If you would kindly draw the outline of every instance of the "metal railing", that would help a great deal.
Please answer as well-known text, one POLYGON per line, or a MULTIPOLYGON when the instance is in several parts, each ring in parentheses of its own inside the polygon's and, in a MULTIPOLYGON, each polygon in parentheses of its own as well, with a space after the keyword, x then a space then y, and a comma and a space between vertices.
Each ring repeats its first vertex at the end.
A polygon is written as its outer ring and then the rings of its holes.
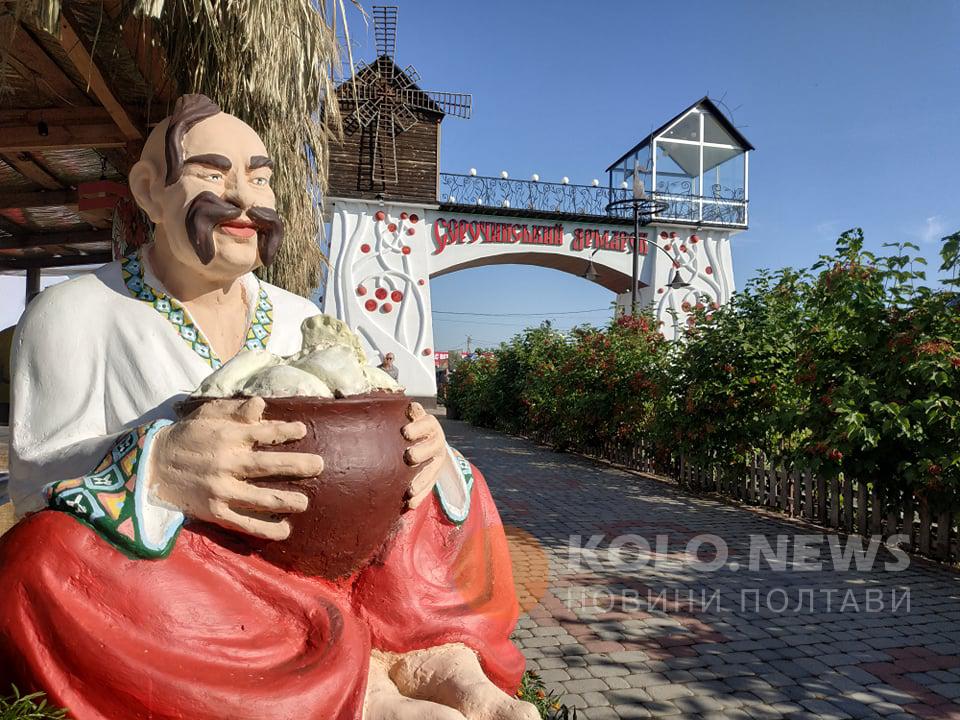
POLYGON ((552 213, 601 217, 608 217, 604 207, 613 199, 627 198, 627 190, 611 191, 608 187, 579 185, 472 175, 441 173, 439 202, 447 204, 474 205, 489 208, 507 208, 552 213))
MULTIPOLYGON (((480 207, 494 209, 499 212, 509 209, 546 213, 604 218, 613 217, 630 218, 630 209, 618 209, 608 212, 606 208, 611 202, 632 198, 632 190, 595 185, 582 185, 440 172, 440 191, 438 200, 441 204, 480 207)), ((747 225, 747 202, 742 196, 742 192, 714 185, 712 196, 702 196, 679 192, 652 192, 650 198, 668 203, 668 207, 653 219, 696 224, 742 227, 747 225)))

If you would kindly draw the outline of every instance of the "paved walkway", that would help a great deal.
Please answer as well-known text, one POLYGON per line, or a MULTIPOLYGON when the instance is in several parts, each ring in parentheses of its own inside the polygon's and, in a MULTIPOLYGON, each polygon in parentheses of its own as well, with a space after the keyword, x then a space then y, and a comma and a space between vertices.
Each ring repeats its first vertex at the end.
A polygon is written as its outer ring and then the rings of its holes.
POLYGON ((569 455, 557 454, 529 442, 443 419, 449 441, 483 470, 515 544, 514 563, 525 612, 514 635, 533 668, 586 719, 665 717, 690 718, 930 718, 960 720, 960 574, 915 561, 899 572, 889 566, 898 560, 881 547, 872 569, 846 569, 831 560, 831 552, 850 551, 845 539, 832 535, 798 540, 798 535, 818 535, 818 530, 686 494, 672 486, 569 455), (705 533, 721 538, 729 555, 708 540, 697 549, 694 538, 705 533), (653 558, 639 552, 644 540, 656 548, 659 534, 661 546, 653 558), (772 562, 750 559, 769 542, 772 562), (816 561, 803 553, 825 560, 822 569, 800 569, 816 561), (619 558, 610 543, 622 543, 619 558), (715 572, 697 565, 721 565, 715 572))

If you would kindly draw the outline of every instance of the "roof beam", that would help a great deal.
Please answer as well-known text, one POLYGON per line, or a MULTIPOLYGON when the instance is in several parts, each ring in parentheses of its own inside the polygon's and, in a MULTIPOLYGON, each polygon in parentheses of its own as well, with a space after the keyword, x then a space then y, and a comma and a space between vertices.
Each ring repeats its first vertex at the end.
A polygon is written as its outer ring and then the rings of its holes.
POLYGON ((28 179, 40 186, 49 190, 57 190, 63 187, 59 180, 54 176, 32 156, 25 152, 0 154, 1 159, 28 179))
MULTIPOLYGON (((39 248, 62 245, 86 245, 112 242, 112 232, 108 230, 86 230, 49 233, 39 233, 0 238, 0 250, 22 250, 32 248, 39 248)), ((3 256, 6 260, 12 256, 3 256)))
POLYGON ((170 75, 166 56, 155 36, 155 19, 143 15, 135 16, 124 0, 103 0, 104 7, 113 20, 120 24, 123 43, 133 59, 139 72, 153 92, 153 99, 160 105, 159 110, 161 117, 165 116, 169 110, 167 106, 173 102, 175 87, 170 75))
POLYGON ((41 135, 35 125, 31 125, 3 128, 0 132, 0 153, 12 153, 61 149, 126 147, 127 141, 113 124, 95 125, 48 125, 46 135, 41 135))
POLYGON ((44 256, 25 258, 6 256, 0 256, 0 269, 11 270, 20 270, 93 265, 101 265, 112 261, 112 252, 108 250, 96 250, 86 254, 66 255, 60 257, 44 256))
POLYGON ((60 107, 40 109, 31 108, 9 109, 0 109, 0 128, 5 126, 36 125, 41 122, 60 125, 77 124, 104 124, 112 122, 112 118, 105 108, 94 106, 76 106, 74 107, 60 107))
POLYGON ((1 28, 7 38, 12 31, 11 58, 15 60, 14 66, 25 79, 35 83, 39 91, 45 96, 55 100, 59 104, 65 102, 76 105, 90 105, 92 100, 76 86, 60 67, 43 49, 23 26, 19 25, 14 29, 6 25, 13 22, 13 17, 8 17, 1 28))
POLYGON ((0 192, 0 210, 36 208, 65 207, 76 207, 78 203, 78 192, 70 190, 49 190, 51 191, 0 192))
POLYGON ((81 33, 77 31, 78 25, 68 5, 64 4, 61 10, 60 23, 60 42, 68 56, 82 76, 86 78, 90 88, 107 111, 125 138, 129 140, 139 140, 145 137, 146 133, 132 113, 125 108, 94 57, 92 48, 81 33))

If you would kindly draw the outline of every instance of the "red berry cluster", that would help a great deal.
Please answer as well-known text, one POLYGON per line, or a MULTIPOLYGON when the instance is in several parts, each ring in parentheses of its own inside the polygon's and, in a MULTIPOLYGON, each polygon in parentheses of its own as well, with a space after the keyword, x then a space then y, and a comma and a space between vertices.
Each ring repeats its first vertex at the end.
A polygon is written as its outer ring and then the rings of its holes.
MULTIPOLYGON (((373 292, 376 299, 370 298, 363 304, 367 311, 373 312, 378 310, 383 313, 390 313, 394 307, 391 302, 386 302, 378 303, 378 301, 385 301, 388 297, 394 303, 400 303, 404 297, 403 293, 399 290, 388 291, 387 289, 380 287, 373 292)), ((365 296, 368 291, 365 286, 359 285, 356 290, 358 296, 365 296)))

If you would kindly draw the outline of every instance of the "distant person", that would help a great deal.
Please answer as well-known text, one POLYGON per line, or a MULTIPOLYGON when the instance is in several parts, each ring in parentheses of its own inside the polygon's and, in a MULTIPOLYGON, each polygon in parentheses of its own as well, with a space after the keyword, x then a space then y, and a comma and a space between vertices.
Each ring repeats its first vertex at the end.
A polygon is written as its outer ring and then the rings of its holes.
POLYGON ((383 357, 383 361, 378 367, 391 376, 394 380, 398 380, 398 369, 394 363, 394 357, 393 353, 386 353, 383 357))

